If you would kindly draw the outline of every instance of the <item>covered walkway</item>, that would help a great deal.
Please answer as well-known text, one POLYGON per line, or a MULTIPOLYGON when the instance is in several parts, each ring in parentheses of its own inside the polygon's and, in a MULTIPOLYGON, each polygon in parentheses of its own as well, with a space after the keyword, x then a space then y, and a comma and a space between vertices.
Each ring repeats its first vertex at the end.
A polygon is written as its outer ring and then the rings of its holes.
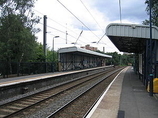
POLYGON ((155 93, 154 97, 150 97, 147 92, 145 87, 141 81, 139 80, 139 76, 135 74, 133 69, 130 65, 129 67, 125 68, 115 79, 112 83, 103 94, 86 118, 158 118, 158 97, 155 93))
POLYGON ((155 93, 154 97, 150 97, 148 92, 147 92, 145 87, 141 81, 139 80, 139 76, 135 74, 132 68, 130 67, 126 72, 123 81, 122 86, 122 90, 120 99, 119 110, 119 114, 118 118, 158 118, 158 99, 156 94, 155 93), (123 116, 124 114, 124 117, 120 117, 123 116))
POLYGON ((150 27, 147 25, 131 24, 113 23, 111 24, 109 24, 106 29, 106 34, 116 47, 122 52, 135 53, 135 58, 134 67, 137 73, 139 73, 140 77, 141 80, 147 88, 148 82, 150 82, 150 94, 152 97, 153 93, 153 79, 158 77, 158 34, 158 27, 154 26, 152 28, 152 39, 150 42, 150 27))

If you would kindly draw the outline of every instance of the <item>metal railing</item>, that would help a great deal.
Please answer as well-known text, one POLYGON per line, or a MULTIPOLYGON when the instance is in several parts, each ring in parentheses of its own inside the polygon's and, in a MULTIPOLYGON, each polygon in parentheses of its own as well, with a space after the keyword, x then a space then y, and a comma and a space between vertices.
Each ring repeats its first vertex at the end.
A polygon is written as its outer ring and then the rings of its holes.
POLYGON ((58 66, 56 65, 59 65, 55 62, 49 63, 51 62, 21 62, 23 63, 14 62, 8 63, 10 62, 0 62, 0 78, 12 77, 19 76, 27 75, 36 74, 45 73, 54 72, 58 71, 58 66))

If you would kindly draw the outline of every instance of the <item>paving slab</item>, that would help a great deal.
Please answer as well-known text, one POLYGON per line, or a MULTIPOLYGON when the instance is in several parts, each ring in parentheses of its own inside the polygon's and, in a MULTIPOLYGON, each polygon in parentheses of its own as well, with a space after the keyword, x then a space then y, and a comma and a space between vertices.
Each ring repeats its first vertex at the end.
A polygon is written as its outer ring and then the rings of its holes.
MULTIPOLYGON (((122 86, 122 90, 120 100, 119 111, 123 111, 124 113, 124 118, 158 118, 158 100, 153 96, 154 97, 149 96, 149 94, 146 90, 145 86, 143 84, 139 79, 139 76, 135 74, 131 67, 126 72, 123 81, 122 86)), ((118 116, 118 118, 122 118, 120 117, 118 116)))
POLYGON ((150 96, 142 82, 139 80, 139 76, 136 74, 135 73, 131 66, 127 67, 117 76, 113 82, 104 93, 93 108, 86 118, 158 118, 158 95, 156 94, 155 93, 153 97, 150 96))
POLYGON ((124 76, 126 72, 129 67, 126 68, 120 72, 120 74, 116 77, 115 78, 104 93, 100 99, 96 104, 92 110, 87 117, 88 118, 117 118, 118 114, 119 105, 121 92, 122 87, 122 83, 124 76))

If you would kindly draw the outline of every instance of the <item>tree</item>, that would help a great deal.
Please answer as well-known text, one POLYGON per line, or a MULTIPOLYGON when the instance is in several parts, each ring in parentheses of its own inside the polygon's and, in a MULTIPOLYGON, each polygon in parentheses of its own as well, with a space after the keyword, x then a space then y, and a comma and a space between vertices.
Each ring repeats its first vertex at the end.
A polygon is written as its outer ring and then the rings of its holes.
POLYGON ((17 62, 26 61, 33 57, 34 52, 34 48, 36 44, 36 40, 35 33, 39 31, 39 29, 35 29, 34 26, 39 22, 40 18, 35 16, 31 9, 32 8, 35 1, 33 0, 1 0, 0 5, 1 14, 0 21, 0 43, 1 49, 0 47, 1 58, 0 60, 3 61, 10 61, 8 62, 15 61, 17 62))
POLYGON ((56 51, 50 51, 48 48, 47 51, 47 62, 57 62, 58 58, 57 56, 58 56, 56 51))
POLYGON ((45 58, 46 58, 43 52, 43 45, 42 44, 37 42, 35 46, 33 57, 30 61, 33 62, 45 62, 45 58))
POLYGON ((4 63, 2 63, 2 61, 7 62, 7 66, 10 66, 6 68, 7 72, 9 70, 12 74, 12 66, 13 66, 11 62, 18 62, 20 68, 20 64, 19 62, 31 60, 34 57, 36 44, 36 40, 35 33, 36 33, 40 30, 33 27, 39 22, 40 18, 33 13, 32 10, 31 10, 36 0, 1 0, 0 3, 0 13, 1 11, 0 18, 0 62, 4 65, 3 70, 5 69, 6 64, 4 63))
MULTIPOLYGON (((152 2, 151 1, 151 6, 152 12, 151 10, 152 18, 152 24, 156 26, 158 26, 158 0, 151 0, 152 2)), ((149 8, 149 0, 146 0, 145 4, 147 4, 146 10, 148 15, 149 15, 149 11, 150 13, 149 8)), ((149 20, 146 20, 144 21, 143 22, 144 25, 149 25, 149 20)))
POLYGON ((107 61, 108 64, 109 62, 109 65, 112 61, 112 64, 117 65, 124 65, 133 64, 134 59, 133 58, 133 54, 128 55, 124 54, 123 55, 119 54, 116 52, 112 52, 108 53, 105 53, 112 56, 112 59, 107 61))

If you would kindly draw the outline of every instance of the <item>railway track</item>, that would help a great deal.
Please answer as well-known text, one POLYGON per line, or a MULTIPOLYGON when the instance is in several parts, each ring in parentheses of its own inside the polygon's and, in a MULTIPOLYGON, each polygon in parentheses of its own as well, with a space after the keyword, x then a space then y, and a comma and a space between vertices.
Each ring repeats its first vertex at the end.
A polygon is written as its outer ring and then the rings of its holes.
POLYGON ((60 116, 61 112, 64 113, 62 111, 73 103, 77 98, 81 98, 82 95, 96 86, 100 83, 105 80, 105 78, 110 76, 120 70, 120 68, 112 72, 110 72, 114 69, 110 69, 105 71, 101 73, 90 75, 86 75, 88 76, 78 78, 74 80, 69 81, 57 86, 45 91, 20 99, 0 106, 0 118, 23 118, 27 117, 34 118, 41 117, 39 118, 52 117, 56 117, 60 116))
POLYGON ((88 89, 83 92, 67 104, 58 110, 58 111, 51 114, 46 118, 71 118, 69 117, 74 118, 85 118, 86 116, 97 101, 97 99, 98 99, 101 94, 102 96, 102 92, 104 92, 106 87, 109 85, 114 78, 120 71, 120 69, 119 69, 107 74, 101 77, 99 81, 91 86, 91 84, 88 89))

